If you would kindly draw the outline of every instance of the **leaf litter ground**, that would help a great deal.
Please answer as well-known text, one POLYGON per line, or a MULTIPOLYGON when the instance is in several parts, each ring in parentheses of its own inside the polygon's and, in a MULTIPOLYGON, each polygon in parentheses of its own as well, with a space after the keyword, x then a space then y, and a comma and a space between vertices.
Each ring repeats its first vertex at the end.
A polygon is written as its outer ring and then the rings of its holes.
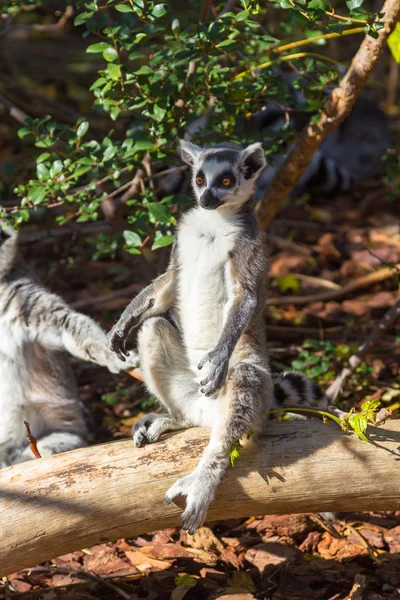
MULTIPOLYGON (((193 600, 208 599, 339 600, 350 599, 379 600, 400 598, 400 511, 393 513, 340 514, 332 526, 316 515, 251 516, 246 519, 207 524, 193 536, 175 528, 78 551, 3 578, 0 582, 0 598, 90 600, 115 598, 193 600)), ((270 353, 274 370, 293 368, 304 371, 326 388, 350 356, 397 298, 399 272, 378 282, 363 286, 349 294, 339 294, 331 300, 297 303, 296 296, 334 291, 369 274, 400 263, 400 224, 398 203, 388 200, 368 202, 369 195, 377 192, 366 187, 360 195, 333 197, 328 203, 315 201, 285 208, 273 225, 269 235, 271 281, 270 296, 274 298, 294 297, 289 303, 271 302, 266 317, 270 353)), ((136 258, 90 260, 90 247, 83 236, 35 243, 34 254, 28 244, 24 247, 29 260, 44 280, 70 302, 76 302, 108 329, 134 293, 131 286, 137 283, 137 290, 154 274, 136 258)), ((103 369, 76 362, 74 366, 82 398, 91 407, 97 443, 130 436, 131 426, 154 404, 139 382, 127 375, 113 376, 103 369)), ((398 325, 381 338, 378 345, 347 384, 338 402, 341 409, 358 408, 365 399, 379 399, 398 416, 400 353, 400 329, 398 325)))

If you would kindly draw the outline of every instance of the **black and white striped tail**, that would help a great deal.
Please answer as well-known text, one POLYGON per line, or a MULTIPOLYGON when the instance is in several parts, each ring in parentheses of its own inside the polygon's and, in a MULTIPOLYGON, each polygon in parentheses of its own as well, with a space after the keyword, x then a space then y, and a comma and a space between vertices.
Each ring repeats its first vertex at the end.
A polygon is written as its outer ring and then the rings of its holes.
POLYGON ((291 371, 273 375, 274 396, 273 403, 273 408, 308 407, 327 408, 330 404, 327 396, 317 384, 302 373, 291 371))

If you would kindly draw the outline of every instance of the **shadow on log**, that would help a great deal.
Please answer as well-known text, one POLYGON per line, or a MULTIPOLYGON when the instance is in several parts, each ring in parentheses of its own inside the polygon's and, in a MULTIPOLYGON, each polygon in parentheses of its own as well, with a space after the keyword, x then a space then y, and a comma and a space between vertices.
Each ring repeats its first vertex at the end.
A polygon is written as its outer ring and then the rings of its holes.
MULTIPOLYGON (((172 434, 156 444, 138 450, 127 440, 78 450, 13 466, 0 471, 0 576, 88 546, 178 525, 184 501, 167 506, 163 505, 163 495, 173 482, 194 468, 208 440, 209 432, 202 429, 192 429, 176 434, 172 434)), ((208 513, 208 521, 263 514, 366 510, 397 510, 399 506, 400 475, 399 471, 400 421, 393 421, 380 428, 369 427, 368 433, 371 443, 362 442, 353 434, 341 432, 335 425, 326 425, 317 421, 286 423, 271 423, 267 433, 256 443, 250 441, 233 468, 229 472, 208 513)))

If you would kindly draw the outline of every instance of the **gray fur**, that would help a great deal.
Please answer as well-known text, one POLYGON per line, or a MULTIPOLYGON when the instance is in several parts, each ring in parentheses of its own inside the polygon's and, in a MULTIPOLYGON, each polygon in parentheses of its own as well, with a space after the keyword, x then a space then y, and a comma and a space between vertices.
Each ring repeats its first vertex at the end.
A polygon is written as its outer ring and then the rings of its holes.
MULTIPOLYGON (((196 469, 171 487, 164 498, 168 504, 178 495, 186 496, 186 509, 182 516, 183 527, 193 533, 204 521, 210 503, 229 464, 231 446, 250 430, 256 433, 261 427, 264 413, 276 405, 266 349, 265 328, 263 319, 266 297, 267 266, 264 235, 260 230, 255 217, 252 196, 255 182, 265 163, 261 145, 256 143, 244 149, 228 144, 202 149, 188 142, 181 141, 182 158, 191 165, 193 189, 198 205, 181 218, 168 270, 137 296, 125 310, 120 320, 108 335, 111 347, 123 359, 128 355, 124 345, 131 329, 143 321, 138 337, 140 361, 146 386, 158 399, 165 409, 165 413, 146 415, 134 426, 134 441, 137 446, 156 441, 164 431, 194 426, 205 426, 211 429, 210 441, 196 469)), ((281 376, 278 383, 282 395, 297 402, 305 395, 306 385, 301 379, 302 395, 294 393, 291 386, 295 378, 281 376)))
POLYGON ((38 448, 42 457, 87 445, 89 433, 85 420, 84 410, 67 356, 66 351, 78 358, 104 366, 115 373, 138 364, 135 353, 128 363, 124 363, 109 350, 106 341, 106 335, 100 327, 88 317, 74 311, 58 296, 49 292, 35 279, 18 253, 18 235, 9 228, 2 228, 0 224, 0 467, 34 458, 26 440, 24 420, 30 423, 32 432, 38 440, 38 448))

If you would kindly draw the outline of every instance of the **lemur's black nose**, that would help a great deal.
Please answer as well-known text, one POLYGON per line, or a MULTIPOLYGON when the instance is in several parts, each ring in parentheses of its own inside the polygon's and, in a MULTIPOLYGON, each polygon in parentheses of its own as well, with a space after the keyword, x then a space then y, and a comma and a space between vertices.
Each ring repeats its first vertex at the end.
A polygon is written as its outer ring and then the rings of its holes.
POLYGON ((220 199, 213 194, 211 190, 206 190, 202 195, 199 200, 200 206, 206 209, 214 209, 220 205, 220 199))

